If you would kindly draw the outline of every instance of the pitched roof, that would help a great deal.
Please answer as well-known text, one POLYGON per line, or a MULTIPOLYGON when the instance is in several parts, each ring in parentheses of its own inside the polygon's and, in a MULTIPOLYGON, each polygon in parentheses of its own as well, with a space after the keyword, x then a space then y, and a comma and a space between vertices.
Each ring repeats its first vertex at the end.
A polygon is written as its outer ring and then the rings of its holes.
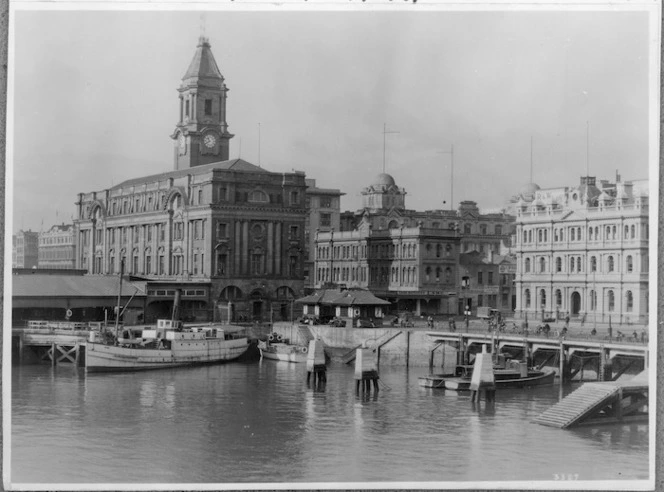
POLYGON ((176 178, 188 175, 202 174, 215 169, 244 172, 258 172, 276 174, 272 172, 243 160, 244 159, 234 159, 223 161, 172 171, 126 180, 112 187, 111 189, 118 189, 171 178, 176 178))
POLYGON ((375 296, 368 290, 356 289, 341 290, 337 289, 323 289, 303 298, 296 300, 297 303, 306 304, 318 304, 340 306, 375 305, 387 305, 391 304, 390 302, 379 298, 375 296))
POLYGON ((187 71, 182 79, 184 81, 190 79, 211 78, 223 81, 223 78, 214 58, 211 51, 209 42, 207 38, 200 36, 196 52, 191 62, 187 71))
MULTIPOLYGON (((12 297, 112 297, 118 295, 119 283, 118 276, 96 276, 88 275, 82 276, 48 275, 33 274, 29 275, 12 275, 12 297)), ((123 296, 130 296, 137 290, 136 297, 144 297, 146 293, 146 282, 123 281, 123 296)))

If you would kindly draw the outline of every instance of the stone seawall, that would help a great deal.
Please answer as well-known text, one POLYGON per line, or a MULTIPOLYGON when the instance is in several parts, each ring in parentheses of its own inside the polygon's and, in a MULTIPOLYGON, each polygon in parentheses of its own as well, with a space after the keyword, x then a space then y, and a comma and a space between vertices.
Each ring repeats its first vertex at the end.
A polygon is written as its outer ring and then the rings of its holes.
MULTIPOLYGON (((381 365, 407 366, 429 366, 430 353, 434 345, 426 334, 427 329, 409 328, 349 328, 333 327, 325 325, 301 325, 285 323, 274 323, 272 331, 280 334, 285 338, 290 339, 292 343, 305 343, 304 337, 301 331, 308 330, 311 336, 322 340, 326 348, 330 349, 335 354, 339 356, 363 344, 368 348, 379 349, 379 360, 381 365)), ((434 352, 434 367, 441 367, 444 357, 446 365, 454 364, 455 351, 448 346, 444 355, 441 347, 434 352)))

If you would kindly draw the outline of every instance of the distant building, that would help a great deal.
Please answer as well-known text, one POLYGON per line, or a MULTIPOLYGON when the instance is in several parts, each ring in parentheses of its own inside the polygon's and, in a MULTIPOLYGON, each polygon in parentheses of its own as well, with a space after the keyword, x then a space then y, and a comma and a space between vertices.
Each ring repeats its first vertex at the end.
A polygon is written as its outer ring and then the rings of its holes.
POLYGON ((12 268, 38 268, 39 252, 39 233, 30 231, 25 231, 21 230, 16 234, 12 236, 12 268))
POLYGON ((485 256, 476 251, 467 253, 461 254, 459 259, 461 282, 462 287, 459 302, 463 309, 467 306, 471 312, 475 312, 476 308, 483 307, 495 308, 505 313, 511 313, 514 309, 515 296, 513 292, 514 288, 515 266, 515 257, 495 255, 485 256))
POLYGON ((179 89, 179 115, 174 134, 174 170, 151 176, 130 179, 105 190, 80 193, 77 200, 76 229, 76 267, 90 270, 90 274, 113 275, 119 273, 123 261, 125 274, 147 280, 146 320, 170 316, 176 291, 182 291, 180 310, 184 319, 210 320, 215 319, 289 319, 293 300, 303 295, 306 210, 305 199, 307 187, 303 172, 275 173, 240 159, 228 159, 228 142, 231 137, 226 120, 226 85, 213 57, 208 41, 201 37, 195 54, 179 89))
POLYGON ((369 223, 363 222, 356 231, 317 233, 314 287, 321 288, 332 285, 350 288, 361 288, 370 290, 374 295, 391 302, 395 310, 416 313, 450 313, 456 309, 458 264, 460 238, 455 230, 426 228, 422 226, 374 230, 369 223))
POLYGON ((373 231, 392 229, 417 227, 419 223, 425 228, 458 231, 461 239, 461 253, 477 251, 485 255, 501 253, 501 246, 510 246, 513 233, 515 217, 504 212, 484 214, 480 211, 475 201, 461 201, 457 210, 436 210, 418 211, 407 209, 405 201, 406 191, 396 185, 394 178, 390 175, 384 173, 376 176, 371 184, 362 190, 362 208, 353 212, 346 211, 341 214, 341 231, 349 231, 357 229, 361 223, 370 224, 373 231))
POLYGON ((63 224, 61 225, 55 225, 47 231, 39 233, 39 253, 38 266, 41 270, 43 268, 60 269, 73 269, 75 266, 75 237, 73 224, 63 224))
POLYGON ((514 205, 517 213, 516 242, 517 271, 516 278, 517 303, 516 310, 522 316, 569 316, 617 322, 642 322, 648 319, 649 265, 648 245, 649 231, 648 181, 596 181, 595 177, 583 176, 577 186, 543 189, 531 183, 528 192, 516 196, 514 205))
POLYGON ((316 231, 327 232, 340 229, 340 197, 345 194, 337 189, 333 189, 317 188, 315 179, 306 179, 306 205, 308 212, 305 228, 305 252, 304 267, 305 287, 313 287, 313 275, 315 259, 313 253, 315 250, 316 231))

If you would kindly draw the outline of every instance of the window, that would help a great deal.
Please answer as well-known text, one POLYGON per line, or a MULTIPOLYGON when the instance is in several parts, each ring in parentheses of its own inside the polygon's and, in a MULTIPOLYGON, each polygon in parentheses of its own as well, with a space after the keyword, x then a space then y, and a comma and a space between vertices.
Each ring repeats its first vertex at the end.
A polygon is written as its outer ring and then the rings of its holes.
POLYGON ((546 293, 544 289, 541 289, 540 292, 540 306, 543 310, 545 308, 546 304, 546 293))
POLYGON ((562 270, 562 259, 559 257, 557 257, 555 261, 556 267, 556 272, 561 272, 562 270))
POLYGON ((590 292, 590 306, 592 311, 595 311, 597 307, 597 295, 596 291, 592 290, 590 292))
POLYGON ((204 114, 207 116, 211 116, 212 114, 212 99, 205 99, 205 101, 204 114))
POLYGON ((613 290, 609 290, 607 294, 608 298, 608 311, 612 312, 613 310, 614 312, 615 304, 615 298, 613 290))
POLYGON ((162 253, 159 257, 158 274, 160 275, 164 275, 165 273, 165 258, 163 254, 162 253))
POLYGON ((530 272, 530 262, 531 264, 530 258, 526 258, 525 261, 525 272, 530 272))
POLYGON ((498 235, 502 235, 502 226, 500 225, 496 225, 495 228, 495 234, 498 235))
POLYGON ((478 271, 477 275, 478 281, 478 285, 484 284, 483 283, 483 273, 482 271, 478 271))
POLYGON ((555 299, 556 307, 558 307, 562 306, 562 293, 560 289, 557 289, 555 292, 555 299))
POLYGON ((291 191, 290 196, 290 201, 291 205, 294 205, 299 204, 299 193, 296 191, 291 191))
POLYGON ((198 274, 199 270, 199 256, 196 252, 193 256, 193 273, 194 275, 198 274))
POLYGON ((570 259, 570 273, 573 273, 575 268, 575 258, 573 257, 571 258, 570 259))
POLYGON ((197 202, 199 205, 203 203, 203 190, 201 189, 199 189, 197 193, 197 202))
POLYGON ((320 197, 320 207, 323 208, 331 208, 332 206, 332 198, 330 197, 320 197))
POLYGON ((331 214, 329 213, 321 213, 320 216, 320 226, 323 227, 330 227, 331 225, 331 214))
POLYGON ((629 274, 630 273, 633 271, 633 260, 631 255, 628 255, 626 259, 626 270, 629 274))
POLYGON ((294 240, 299 239, 299 230, 298 226, 294 225, 289 226, 289 239, 294 240))
POLYGON ((175 222, 173 226, 173 239, 176 240, 181 240, 183 239, 183 235, 184 225, 182 222, 175 222))
POLYGON ((217 239, 223 239, 228 237, 228 228, 226 223, 217 223, 217 239))
POLYGON ((430 281, 431 269, 432 268, 428 266, 425 270, 425 277, 426 281, 430 281))
POLYGON ((634 239, 635 237, 635 225, 632 225, 630 228, 630 233, 631 239, 634 239))
MULTIPOLYGON (((297 268, 298 260, 297 256, 293 255, 292 254, 289 258, 289 275, 292 277, 297 276, 298 270, 297 268)), ((344 280, 348 280, 348 269, 344 269, 344 280)))
POLYGON ((544 273, 546 270, 546 261, 544 257, 540 257, 540 273, 544 273))
POLYGON ((158 224, 159 236, 159 240, 163 242, 164 240, 165 242, 165 234, 166 224, 164 223, 160 223, 162 224, 158 224))
POLYGON ((145 259, 145 274, 152 274, 151 261, 152 258, 149 252, 146 252, 145 259))
POLYGON ((485 224, 481 224, 483 225, 480 225, 480 234, 485 235, 487 234, 487 226, 485 224))
POLYGON ((255 190, 250 193, 249 197, 249 201, 254 202, 265 203, 269 202, 269 199, 267 194, 260 190, 255 190))
POLYGON ((614 260, 613 256, 608 256, 607 263, 607 271, 609 272, 613 272, 614 270, 614 260))
POLYGON ((261 252, 253 253, 251 258, 252 266, 251 270, 254 275, 261 275, 263 272, 263 256, 261 252))
POLYGON ((592 256, 590 260, 590 264, 591 272, 596 272, 597 270, 597 261, 595 256, 592 256))
POLYGON ((146 227, 145 225, 146 231, 147 241, 152 241, 152 227, 151 225, 147 225, 146 227))
POLYGON ((525 303, 525 307, 528 308, 530 308, 531 302, 530 290, 528 289, 527 288, 524 292, 525 303))
POLYGON ((471 225, 467 223, 465 224, 464 225, 464 234, 471 234, 471 225))
POLYGON ((571 228, 570 235, 570 241, 575 241, 575 232, 576 232, 575 228, 571 228))
POLYGON ((628 312, 632 312, 633 310, 633 295, 631 291, 627 291, 626 294, 626 311, 628 312))
POLYGON ((216 274, 219 275, 225 275, 227 266, 227 254, 225 253, 218 252, 217 254, 216 265, 216 274))
POLYGON ((487 279, 488 285, 493 285, 493 271, 489 271, 488 273, 488 277, 487 279))
POLYGON ((540 228, 538 231, 538 242, 542 242, 543 240, 543 232, 540 228))
POLYGON ((189 117, 190 115, 190 102, 191 101, 187 100, 185 102, 185 116, 189 117))

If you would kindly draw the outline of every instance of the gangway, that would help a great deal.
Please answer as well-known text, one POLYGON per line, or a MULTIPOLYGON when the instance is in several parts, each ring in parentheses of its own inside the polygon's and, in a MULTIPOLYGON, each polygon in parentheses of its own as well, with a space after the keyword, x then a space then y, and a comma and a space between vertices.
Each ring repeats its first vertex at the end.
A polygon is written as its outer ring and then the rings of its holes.
POLYGON ((628 381, 596 382, 586 383, 536 418, 533 422, 562 429, 580 425, 588 425, 642 421, 648 422, 648 388, 647 377, 645 372, 628 381))

